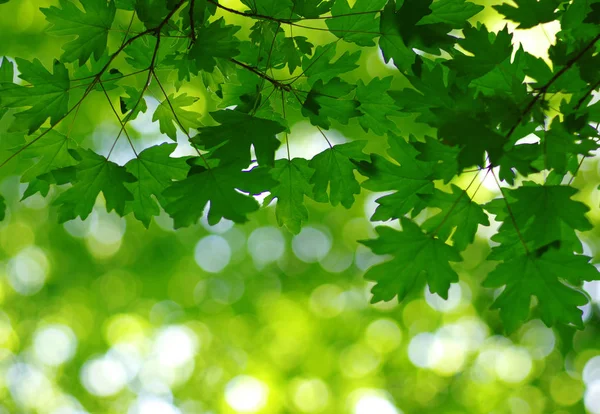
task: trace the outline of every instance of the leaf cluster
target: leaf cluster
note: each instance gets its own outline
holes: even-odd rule
[[[588,301],[580,289],[583,281],[598,279],[598,273],[583,253],[579,234],[593,227],[586,215],[590,207],[575,199],[577,191],[571,184],[585,158],[598,149],[600,105],[592,96],[600,87],[600,22],[598,1],[521,0],[493,7],[519,30],[558,20],[561,27],[545,61],[516,46],[507,27],[495,33],[475,18],[485,7],[463,0],[356,0],[352,5],[346,0],[242,0],[243,8],[234,9],[215,0],[59,0],[57,5],[41,9],[49,24],[48,33],[61,39],[63,52],[48,66],[40,61],[4,57],[0,65],[0,109],[2,141],[17,143],[0,165],[27,158],[20,180],[28,185],[23,198],[39,193],[46,197],[55,186],[59,221],[87,218],[101,192],[108,208],[123,216],[131,213],[147,227],[162,209],[173,219],[176,228],[195,224],[205,211],[211,225],[225,218],[241,224],[260,206],[254,195],[267,194],[265,205],[274,202],[277,222],[297,234],[308,219],[306,200],[351,208],[362,189],[383,193],[371,221],[398,221],[401,231],[378,226],[376,239],[362,242],[376,253],[392,258],[371,268],[364,277],[375,282],[372,301],[402,299],[425,285],[445,299],[450,285],[460,278],[452,264],[462,260],[461,254],[474,242],[479,228],[499,223],[489,260],[499,262],[483,285],[503,289],[493,303],[510,332],[530,317],[531,297],[537,297],[536,311],[545,323],[582,326],[580,307]],[[92,94],[104,98],[118,131],[107,153],[71,138],[71,126]],[[295,157],[287,146],[291,119],[307,119],[329,146],[311,159]],[[386,137],[389,151],[366,153],[368,140],[354,140],[333,146],[326,131],[346,125],[357,125],[370,137]],[[132,121],[149,111],[148,97],[159,97],[151,117],[165,137],[163,142],[152,146],[132,139]],[[375,51],[396,68],[392,76],[356,79],[362,57]],[[474,200],[478,173],[497,182],[500,196],[483,206]],[[414,137],[398,127],[397,118],[404,115],[427,127],[428,134]],[[132,159],[123,166],[110,159],[118,140],[128,141]],[[209,95],[218,109],[207,115],[199,112],[199,99]],[[450,181],[465,174],[476,174],[465,189]],[[195,155],[175,158],[174,151],[185,144]],[[0,198],[0,218],[4,218],[5,202]],[[192,84],[207,93],[196,97]],[[400,77],[408,81],[402,89],[396,86]]]

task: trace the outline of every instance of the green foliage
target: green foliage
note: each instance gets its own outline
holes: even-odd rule
[[[59,221],[64,222],[79,217],[83,219],[87,218],[93,209],[97,197],[101,191],[106,201],[107,211],[115,210],[119,214],[123,216],[126,212],[126,202],[134,200],[131,193],[124,184],[136,181],[135,177],[127,172],[124,168],[112,162],[90,150],[84,150],[76,153],[80,160],[76,167],[74,185],[58,197],[55,202],[59,207]]]
[[[538,256],[529,254],[513,257],[500,264],[495,270],[491,272],[483,285],[487,287],[500,287],[504,285],[506,287],[493,303],[491,308],[499,308],[502,319],[508,332],[512,332],[528,319],[531,296],[536,296],[538,300],[540,316],[545,323],[550,326],[560,323],[573,325],[583,329],[582,312],[578,307],[587,304],[587,298],[583,293],[571,286],[578,286],[585,280],[597,280],[597,269],[588,263],[590,258],[586,256],[577,256],[572,254],[551,249]]]
[[[587,302],[579,290],[584,280],[598,280],[598,274],[582,251],[581,234],[592,229],[588,205],[572,198],[578,193],[572,183],[585,159],[598,149],[600,105],[592,100],[600,85],[600,23],[596,1],[521,0],[493,7],[521,30],[554,20],[561,24],[555,43],[548,48],[548,62],[516,47],[508,26],[494,33],[478,18],[485,7],[463,0],[334,0],[243,0],[239,10],[212,0],[60,0],[43,10],[51,33],[61,37],[63,54],[54,58],[51,72],[39,59],[3,58],[0,67],[1,166],[11,163],[27,186],[23,199],[37,193],[55,198],[60,222],[89,216],[101,192],[107,207],[122,216],[130,213],[147,227],[163,208],[177,228],[196,224],[206,208],[210,225],[224,218],[243,224],[260,206],[254,195],[266,193],[265,206],[275,200],[276,222],[297,234],[308,219],[307,200],[352,209],[362,188],[380,193],[372,221],[400,220],[402,231],[378,226],[378,239],[362,242],[378,254],[392,254],[392,259],[369,270],[365,278],[376,281],[372,301],[402,299],[423,283],[444,298],[459,276],[453,267],[494,215],[499,225],[488,260],[499,262],[484,285],[504,289],[493,304],[510,332],[529,319],[532,295],[539,298],[534,310],[547,325],[562,324],[582,327],[580,306]],[[102,103],[113,113],[118,134],[104,134],[101,147],[88,141],[93,126],[76,141],[71,136],[72,125],[80,123],[79,110],[90,102]],[[330,147],[309,159],[296,156],[287,141],[287,156],[278,155],[281,141],[294,139],[293,124],[307,120]],[[158,124],[162,140],[140,138],[131,121],[149,117]],[[477,176],[478,172],[498,185],[497,198],[487,203],[478,200]],[[111,159],[121,144],[129,147],[132,158],[122,166]],[[325,130],[340,130],[350,142],[334,145]],[[189,157],[171,156],[181,146],[187,146]],[[379,53],[397,69],[386,68],[376,60]],[[384,151],[380,137],[386,138],[390,150]],[[156,110],[146,114],[156,100]]]
[[[60,36],[78,36],[63,46],[64,52],[61,59],[65,62],[78,61],[81,66],[93,55],[97,61],[106,50],[108,34],[116,14],[115,3],[102,0],[80,0],[83,7],[83,12],[71,0],[60,0],[60,8],[54,6],[40,9],[52,25],[48,32]]]
[[[373,295],[372,302],[383,300],[390,300],[396,296],[401,300],[414,289],[421,288],[426,281],[431,292],[439,294],[442,298],[447,298],[450,284],[458,281],[458,275],[452,268],[449,262],[458,262],[463,261],[458,250],[437,239],[422,232],[418,225],[403,216],[400,220],[402,231],[398,231],[387,227],[376,227],[379,238],[362,242],[377,254],[384,255],[388,254],[392,255],[392,260],[374,266],[365,274],[365,278],[377,282],[372,291]]]
[[[53,74],[48,71],[39,60],[35,59],[31,62],[21,59],[16,59],[20,78],[29,83],[28,87],[12,83],[12,80],[0,83],[0,98],[4,109],[28,107],[30,109],[16,113],[10,131],[26,130],[29,135],[40,128],[45,121],[50,117],[50,124],[54,125],[64,118],[68,110],[70,81],[68,72],[64,64],[55,59],[53,66]]]

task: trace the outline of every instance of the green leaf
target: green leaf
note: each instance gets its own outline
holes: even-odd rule
[[[64,64],[54,60],[54,73],[48,72],[37,58],[31,62],[16,57],[20,78],[30,83],[30,87],[8,83],[0,83],[0,101],[4,107],[12,108],[31,107],[26,110],[15,114],[15,119],[9,131],[14,131],[26,129],[30,135],[35,131],[50,117],[50,125],[55,125],[66,115],[68,108],[70,83],[68,72]]]
[[[292,0],[241,0],[243,4],[250,8],[252,14],[255,14],[272,17],[278,19],[290,19],[292,16],[292,10],[294,6]]]
[[[237,223],[243,223],[247,221],[247,214],[259,209],[259,203],[252,197],[241,193],[237,190],[245,191],[251,194],[257,194],[269,190],[275,184],[267,171],[259,167],[253,169],[249,171],[240,171],[238,165],[227,165],[207,169],[199,168],[185,179],[174,183],[162,193],[167,202],[163,206],[165,210],[174,220],[174,227],[178,228],[191,225],[197,222],[202,215],[206,205],[209,201],[208,223],[214,225],[224,218],[231,220]]]
[[[418,152],[417,159],[419,160],[433,162],[432,169],[434,179],[443,179],[446,184],[458,173],[459,169],[457,158],[460,151],[457,147],[446,145],[436,139],[426,136],[425,138],[425,142],[414,142],[413,145]]]
[[[494,288],[505,286],[504,290],[496,299],[492,305],[492,309],[500,309],[500,315],[507,332],[512,333],[528,319],[531,297],[536,295],[541,318],[547,326],[553,326],[559,324],[573,325],[583,330],[582,312],[579,307],[585,305],[588,301],[585,295],[573,286],[579,285],[585,280],[596,280],[600,279],[597,268],[588,263],[590,258],[586,256],[575,255],[571,253],[551,249],[540,256],[526,255],[511,258],[500,264],[488,276],[482,285]]]
[[[169,9],[166,4],[165,0],[135,0],[135,10],[137,18],[144,23],[145,27],[149,29],[159,26],[165,17],[169,14]]]
[[[336,53],[336,43],[331,43],[324,46],[317,46],[311,59],[305,55],[302,61],[302,67],[305,75],[308,79],[309,83],[313,84],[320,80],[327,83],[341,74],[349,72],[359,67],[357,63],[360,56],[360,50],[353,53],[346,52],[341,56],[337,60],[333,61]]]
[[[77,144],[66,136],[54,130],[44,131],[43,137],[35,141],[23,151],[23,157],[37,159],[37,162],[22,175],[21,182],[31,182],[22,199],[24,199],[40,191],[44,197],[48,194],[49,184],[45,182],[41,183],[37,182],[40,176],[54,170],[72,166],[76,164],[76,159],[72,156],[71,151],[77,148]]]
[[[193,104],[199,99],[183,93],[176,97],[171,93],[156,109],[153,115],[152,122],[159,121],[160,131],[176,142],[177,141],[176,130],[176,126],[181,129],[188,135],[190,128],[197,128],[201,125],[199,119],[201,115],[199,113],[182,109]]]
[[[141,113],[145,113],[147,110],[147,105],[145,100],[142,96],[142,90],[129,86],[125,85],[123,87],[128,96],[120,96],[120,109],[122,114],[127,114],[127,119],[132,120],[136,118]]]
[[[207,150],[213,150],[212,156],[226,163],[237,161],[247,166],[251,161],[251,147],[253,147],[256,155],[257,161],[260,165],[273,165],[276,150],[281,143],[275,136],[287,129],[277,122],[249,115],[238,111],[228,110],[221,111],[211,112],[211,117],[221,125],[204,127],[199,130],[199,134],[191,141]]]
[[[134,68],[140,70],[146,70],[151,66],[155,48],[156,48],[156,37],[143,37],[138,39],[137,39],[126,47],[124,51],[127,56],[126,61]],[[157,61],[159,60],[157,56]]]
[[[212,72],[217,64],[216,58],[229,59],[239,55],[239,40],[233,35],[240,30],[240,26],[226,25],[224,19],[221,18],[197,30],[196,36],[197,38],[190,50],[189,56],[195,63],[197,70]]]
[[[379,204],[371,219],[373,221],[384,221],[401,217],[413,210],[413,216],[419,213],[425,206],[420,195],[433,193],[434,188],[432,174],[433,163],[417,160],[418,151],[401,137],[390,134],[388,141],[390,146],[388,153],[398,164],[391,162],[380,156],[372,154],[370,164],[361,163],[360,173],[369,178],[362,183],[363,187],[372,191],[393,191],[393,193],[379,198],[375,201]]]
[[[115,0],[115,4],[118,9],[133,11],[135,8],[136,0]]]
[[[556,241],[566,241],[577,240],[574,230],[585,231],[594,228],[584,214],[590,209],[583,203],[571,199],[578,191],[574,188],[568,186],[554,185],[543,186],[528,182],[528,185],[505,191],[515,201],[510,203],[512,217],[514,218],[517,227],[525,240],[532,243],[530,248],[536,249]],[[504,221],[511,220],[506,216],[500,219]],[[573,246],[573,250],[577,250],[581,247]]]
[[[177,146],[176,144],[165,144],[149,147],[125,165],[126,170],[138,180],[125,186],[133,193],[132,209],[135,216],[148,229],[152,217],[160,214],[160,209],[152,197],[153,195],[161,204],[165,205],[165,200],[162,194],[164,190],[172,184],[174,180],[181,180],[185,179],[190,168],[186,161],[189,157],[174,158],[170,156]]]
[[[400,71],[407,71],[415,61],[415,55],[410,47],[408,47],[401,36],[399,26],[400,26],[399,19],[396,9],[395,1],[389,0],[385,7],[380,19],[380,28],[381,36],[379,42],[379,46],[383,55],[384,60],[387,64],[392,59],[394,64]]]
[[[439,120],[438,137],[447,144],[459,146],[460,151],[457,157],[458,164],[460,169],[473,166],[486,167],[485,153],[487,153],[489,162],[497,164],[503,153],[503,148],[506,143],[506,138],[484,123],[482,118],[470,113],[462,113],[457,111],[447,110]],[[465,129],[465,125],[470,126]]]
[[[464,27],[466,21],[474,16],[483,10],[484,10],[484,6],[475,4],[465,0],[438,0],[429,6],[432,12],[432,13],[426,16],[419,21],[418,25],[441,23],[450,24],[452,28],[459,29]]]
[[[424,24],[424,19],[432,13],[431,5],[433,0],[389,0],[381,14],[380,25],[381,37],[379,43],[386,64],[392,58],[395,66],[402,72],[410,72],[417,55],[411,50],[415,48],[439,55],[439,48],[453,50],[455,39],[446,34],[453,29],[452,25],[444,23]]]
[[[73,186],[63,193],[55,200],[54,204],[59,205],[59,219],[60,223],[77,218],[86,219],[93,209],[97,197],[101,191],[106,201],[106,208],[108,212],[115,210],[120,216],[124,216],[126,203],[133,200],[133,196],[124,184],[136,181],[135,177],[127,172],[125,168],[114,163],[88,149],[79,151],[77,153],[82,159],[76,167],[76,180]]]
[[[320,16],[330,11],[334,1],[332,0],[293,0],[294,5],[293,9],[294,13],[302,17],[309,18],[315,18]]]
[[[93,55],[98,61],[106,49],[108,34],[115,17],[116,9],[114,1],[98,0],[79,0],[83,8],[83,13],[71,0],[60,0],[60,8],[54,6],[40,9],[52,25],[48,32],[61,36],[78,36],[63,46],[64,52],[62,58],[65,62],[72,62],[77,60],[81,66]]]
[[[597,144],[591,140],[585,140],[578,136],[566,130],[565,124],[561,123],[558,117],[552,121],[551,128],[542,135],[542,143],[544,150],[544,158],[545,168],[554,170],[559,173],[564,173],[569,172],[576,173],[578,167],[575,163],[575,168],[569,168],[569,160],[579,155],[589,156],[591,151],[597,149]]]
[[[287,37],[283,39],[279,49],[282,52],[288,67],[290,75],[292,74],[296,68],[301,66],[302,62],[302,55],[311,55],[313,45],[307,41],[307,38],[303,36],[296,36],[294,37]]]
[[[393,77],[387,77],[382,79],[378,78],[373,78],[367,85],[361,80],[358,81],[356,92],[356,100],[360,103],[359,110],[362,114],[358,119],[360,124],[367,133],[371,129],[376,135],[383,135],[388,131],[397,129],[395,123],[388,119],[387,116],[392,115],[398,115],[399,108],[396,106],[394,101],[387,92],[390,88]]]
[[[315,171],[311,178],[310,183],[314,185],[313,192],[315,200],[321,202],[329,202],[334,206],[341,203],[344,207],[349,208],[354,204],[354,195],[360,193],[360,186],[354,175],[354,171],[357,167],[356,162],[367,160],[367,155],[362,153],[367,141],[356,141],[334,146],[318,154],[310,160],[309,165]]]
[[[474,240],[479,225],[489,226],[489,221],[487,215],[479,205],[473,201],[465,191],[456,185],[452,185],[452,193],[447,193],[436,189],[432,194],[424,195],[419,196],[427,203],[427,207],[432,207],[439,208],[441,211],[434,216],[427,219],[422,225],[422,229],[429,233],[437,235],[439,239],[446,241],[451,238],[454,246],[457,250],[462,251],[466,249]]]
[[[491,71],[507,59],[509,59],[513,50],[512,43],[512,36],[508,31],[507,27],[495,34],[488,31],[487,27],[482,25],[478,28],[469,27],[464,29],[464,39],[458,41],[458,44],[473,55],[459,54],[452,59],[446,62],[446,65],[461,75],[473,79],[480,77]]]
[[[368,0],[356,1],[352,9],[346,0],[336,0],[331,9],[332,18],[325,21],[331,33],[348,42],[355,43],[360,46],[375,46],[373,39],[378,36],[379,20],[379,12],[386,3],[386,0]]]
[[[331,124],[330,117],[343,124],[347,124],[350,118],[360,116],[360,112],[357,109],[360,104],[355,99],[343,98],[353,91],[356,87],[345,82],[338,78],[335,78],[324,84],[322,80],[318,80],[307,95],[302,107],[302,114],[310,119],[311,123],[324,129],[329,129]]]
[[[374,266],[367,271],[364,278],[377,282],[371,291],[373,296],[370,302],[389,301],[398,295],[398,300],[402,300],[412,291],[421,287],[423,282],[427,283],[431,292],[435,293],[447,300],[450,284],[458,281],[458,276],[449,263],[463,261],[457,250],[441,241],[422,232],[416,224],[403,216],[400,220],[402,231],[398,231],[388,227],[379,226],[375,229],[379,236],[377,239],[359,241],[378,255],[392,255],[392,259]]]
[[[5,57],[3,57],[0,63],[0,121],[8,111],[8,107],[2,102],[2,93],[3,87],[9,87],[13,84],[14,76],[14,64]]]
[[[555,12],[558,6],[562,2],[559,0],[513,0],[517,7],[515,7],[505,3],[501,5],[494,5],[493,8],[510,20],[519,23],[517,29],[527,29],[535,26],[541,23],[546,23],[555,20],[557,16]]]
[[[277,221],[280,226],[286,226],[291,233],[298,234],[301,229],[302,223],[308,221],[308,211],[304,204],[304,197],[313,198],[313,192],[310,180],[315,171],[309,165],[308,161],[302,158],[295,158],[291,160],[285,159],[280,159],[275,162],[275,166],[271,170],[271,175],[278,184],[271,189],[270,195],[265,201],[265,205],[270,203],[274,199],[278,199],[275,210]]]

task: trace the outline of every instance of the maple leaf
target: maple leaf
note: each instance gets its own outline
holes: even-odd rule
[[[189,56],[195,63],[197,70],[212,72],[217,64],[216,58],[233,58],[239,54],[239,41],[235,38],[234,34],[240,30],[240,26],[226,25],[224,19],[221,18],[205,26],[202,26],[197,32],[197,38],[190,50]]]
[[[434,12],[431,8],[432,0],[407,0],[399,1],[389,0],[381,13],[380,24],[380,36],[379,45],[386,63],[393,59],[394,64],[401,72],[410,72],[410,68],[416,60],[416,56],[412,49],[416,48],[434,53],[439,53],[440,48],[453,49],[455,41],[446,34],[454,28],[451,24],[439,23],[425,24],[425,18]]]
[[[512,6],[508,4],[494,5],[493,8],[510,20],[519,23],[517,29],[526,29],[534,27],[541,23],[546,23],[556,19],[556,10],[561,1],[559,0],[513,0],[517,7]]]
[[[387,92],[391,87],[392,77],[381,78],[373,78],[367,85],[360,79],[357,84],[356,95],[356,100],[360,103],[359,110],[362,114],[358,119],[360,124],[366,132],[370,129],[375,133],[379,135],[383,135],[388,131],[397,129],[394,123],[386,117],[389,115],[398,115],[398,108],[392,98]]]
[[[135,0],[135,9],[136,15],[144,24],[147,29],[158,27],[169,12],[168,4],[163,0]]]
[[[199,130],[199,134],[193,138],[192,142],[208,150],[213,150],[212,156],[225,162],[239,161],[247,166],[251,160],[251,147],[253,147],[256,155],[257,161],[260,165],[273,165],[276,150],[281,143],[275,136],[287,129],[278,122],[257,117],[237,111],[229,110],[222,111],[211,112],[211,117],[221,125],[204,127]]]
[[[532,164],[542,156],[542,146],[538,144],[521,144],[519,145],[514,145],[511,149],[505,150],[499,161],[499,165],[500,169],[498,177],[502,180],[506,181],[510,186],[514,184],[517,172],[524,176],[534,173],[539,172],[539,169]]]
[[[430,5],[431,14],[425,16],[419,21],[418,25],[441,23],[449,24],[453,29],[461,29],[467,20],[484,10],[484,6],[475,4],[464,0],[438,0]]]
[[[2,60],[0,63],[0,121],[8,111],[8,107],[2,103],[2,94],[3,84],[9,87],[13,83],[14,77],[14,67],[13,63],[6,58],[2,58]]]
[[[497,131],[485,124],[485,122],[472,114],[449,110],[438,111],[439,117],[438,137],[448,144],[458,146],[460,149],[457,159],[460,170],[461,169],[475,165],[485,168],[485,154],[487,153],[489,162],[496,165],[503,154],[503,149],[507,139]],[[464,127],[468,124],[468,128]]]
[[[106,208],[109,212],[114,210],[121,216],[125,215],[125,207],[127,202],[133,200],[133,196],[124,184],[133,182],[137,179],[123,168],[91,150],[79,150],[77,154],[81,157],[81,161],[76,165],[76,180],[71,188],[60,194],[53,204],[59,205],[59,219],[60,223],[79,217],[86,220],[93,208],[97,197],[101,191],[106,201]]]
[[[459,166],[457,160],[460,150],[456,147],[445,145],[436,139],[426,136],[424,142],[413,142],[412,145],[418,152],[417,159],[423,161],[427,161],[431,162],[432,176],[436,179],[443,179],[446,184],[456,175],[459,170]]]
[[[495,34],[489,32],[486,26],[481,25],[479,28],[470,27],[464,28],[465,38],[458,41],[458,44],[473,55],[459,54],[445,63],[449,67],[461,75],[474,79],[482,76],[494,69],[504,61],[510,58],[512,51],[512,36],[508,31],[507,27]]]
[[[136,40],[127,46],[124,51],[127,56],[125,60],[135,69],[144,70],[148,69],[151,65],[157,40],[156,37],[143,37]],[[160,60],[160,56],[157,55],[155,64]]]
[[[291,75],[297,67],[301,66],[302,62],[302,56],[312,54],[312,49],[313,45],[309,42],[307,42],[307,38],[303,36],[297,36],[293,37],[288,37],[284,38],[279,48],[279,49],[283,54],[288,66],[289,72]]]
[[[401,301],[412,291],[419,288],[426,281],[431,292],[435,293],[447,300],[450,284],[458,281],[458,276],[448,262],[461,262],[462,258],[456,249],[433,237],[422,232],[414,222],[401,216],[400,221],[402,228],[401,232],[389,227],[380,226],[375,228],[379,238],[359,241],[378,255],[392,255],[392,259],[372,267],[365,273],[365,279],[375,281],[376,285],[371,290],[373,296],[370,303],[382,301],[391,301],[396,295]]]
[[[334,2],[333,0],[294,0],[294,7],[293,9],[294,13],[306,18],[315,18],[320,16],[330,11],[332,6]]]
[[[341,203],[345,208],[350,208],[354,202],[354,195],[360,193],[360,186],[354,175],[354,171],[357,167],[355,162],[367,160],[367,155],[362,152],[366,144],[366,141],[356,141],[333,146],[318,154],[311,159],[308,165],[315,170],[309,183],[314,184],[313,192],[315,200],[321,202],[329,201],[334,207]]]
[[[597,149],[597,144],[591,140],[583,140],[566,130],[566,126],[558,117],[553,120],[549,130],[543,134],[542,144],[544,149],[544,158],[545,168],[554,170],[559,173],[565,173],[569,171],[575,174],[578,168],[576,163],[574,168],[569,168],[568,162],[575,155],[580,155],[589,156],[591,151]]]
[[[310,119],[311,123],[324,129],[329,129],[331,124],[329,118],[331,118],[343,124],[347,124],[350,118],[359,116],[360,112],[356,108],[361,104],[354,99],[343,99],[357,87],[345,82],[338,78],[335,78],[324,84],[322,80],[317,81],[308,93],[302,107],[302,114]]]
[[[104,66],[109,63],[110,57],[107,53],[104,53],[101,58],[97,60],[91,57],[87,63],[81,66],[74,62],[75,67],[71,76],[71,78],[80,80],[85,79],[94,79],[98,73],[104,71],[93,87],[93,90],[103,92],[104,90],[109,91],[118,88],[117,81],[124,77],[123,73],[118,68],[112,68],[103,71]]]
[[[199,113],[182,109],[193,104],[199,99],[183,93],[175,97],[174,94],[170,94],[156,109],[152,118],[152,122],[159,121],[160,131],[176,142],[177,140],[176,131],[176,126],[183,129],[186,134],[189,133],[190,128],[198,128],[200,124],[199,119],[201,115]]]
[[[590,281],[600,279],[597,269],[589,263],[590,257],[560,251],[555,249],[551,249],[539,256],[523,255],[510,258],[497,266],[495,270],[491,272],[482,286],[494,288],[505,286],[504,290],[496,299],[492,305],[492,309],[500,309],[500,314],[506,331],[510,333],[514,331],[527,320],[530,308],[531,296],[537,296],[541,318],[547,326],[552,326],[558,323],[570,324],[582,329],[583,325],[581,306],[585,305],[588,301],[584,294],[572,286],[580,285],[584,280]]]
[[[371,219],[373,221],[383,221],[402,217],[414,209],[413,216],[422,210],[425,206],[420,195],[431,193],[434,188],[432,176],[432,163],[422,161],[417,159],[418,151],[401,137],[389,133],[389,146],[388,153],[398,164],[393,163],[378,155],[371,155],[371,164],[360,163],[360,172],[369,178],[361,184],[364,188],[374,191],[394,191],[393,193],[379,198],[375,201],[379,204]]]
[[[153,195],[161,204],[165,204],[165,200],[162,194],[164,190],[172,184],[174,180],[181,180],[185,179],[190,168],[186,161],[189,157],[174,158],[170,156],[178,145],[165,143],[145,149],[137,157],[131,160],[125,165],[126,170],[138,180],[125,186],[133,193],[132,207],[135,217],[139,220],[148,228],[152,217],[160,214],[160,209],[152,197]]]
[[[291,160],[285,159],[280,159],[275,162],[275,166],[271,170],[271,174],[273,178],[278,184],[270,189],[270,196],[265,199],[265,205],[269,204],[273,199],[277,199],[276,209],[275,209],[277,221],[280,226],[286,226],[291,233],[296,234],[300,232],[302,223],[308,220],[308,211],[304,204],[304,197],[313,198],[313,193],[312,186],[310,183],[310,179],[315,172],[309,165],[308,161],[302,158],[295,158]]]
[[[37,159],[37,162],[22,175],[21,182],[31,182],[23,196],[23,200],[39,191],[45,197],[48,193],[50,184],[43,180],[40,183],[39,177],[53,170],[72,166],[78,163],[73,156],[71,151],[77,148],[77,144],[66,136],[54,130],[44,131],[43,137],[35,141],[23,151],[23,158]]]
[[[426,202],[428,207],[435,207],[442,210],[434,216],[427,219],[422,225],[422,229],[429,233],[437,235],[441,240],[446,241],[451,238],[454,246],[457,250],[462,251],[466,249],[474,240],[479,225],[489,226],[489,220],[486,214],[479,204],[475,203],[468,195],[466,191],[455,185],[451,185],[452,193],[447,193],[436,189],[432,194],[419,195]]]
[[[525,240],[531,243],[531,248],[536,249],[556,241],[577,240],[574,230],[585,231],[594,228],[584,215],[589,209],[584,203],[570,199],[578,192],[574,187],[555,185],[540,185],[529,182],[525,185],[515,189],[504,191],[515,201],[509,200],[512,214],[517,226]],[[508,220],[506,214],[500,217],[503,221]]]
[[[379,40],[379,47],[383,55],[384,60],[387,64],[392,59],[395,66],[401,71],[406,71],[415,61],[415,55],[405,42],[400,32],[399,12],[396,11],[396,6],[395,1],[389,0],[381,14],[380,21],[380,29],[381,36]]]
[[[166,200],[163,206],[165,210],[174,220],[174,227],[178,228],[194,224],[199,220],[207,203],[210,202],[208,217],[208,223],[213,226],[223,218],[231,220],[237,223],[243,223],[247,221],[247,214],[259,209],[259,204],[253,197],[243,194],[237,190],[245,191],[251,194],[259,194],[270,189],[275,184],[268,172],[260,167],[256,167],[249,171],[241,171],[238,165],[230,164],[209,169],[201,168],[196,168],[184,180],[175,182],[162,193]]]
[[[9,131],[14,131],[26,129],[30,135],[35,131],[50,117],[50,125],[55,125],[64,117],[68,110],[70,81],[67,69],[63,64],[56,60],[53,65],[54,73],[48,72],[37,58],[31,62],[16,57],[20,78],[30,83],[30,86],[25,86],[2,82],[0,86],[0,101],[4,107],[10,108],[31,107],[26,110],[15,114],[15,119]]]
[[[78,36],[63,46],[64,51],[62,59],[67,62],[78,60],[81,66],[93,55],[98,61],[106,49],[108,34],[114,20],[116,11],[115,2],[103,0],[79,0],[84,9],[83,13],[71,0],[60,0],[60,8],[54,6],[40,9],[52,25],[48,32],[62,36]]]
[[[378,35],[379,20],[378,13],[386,3],[387,0],[365,0],[355,2],[353,7],[350,7],[347,0],[336,0],[331,9],[332,19],[328,19],[326,23],[329,29],[333,34],[347,42],[351,42],[361,46],[375,46],[373,39]]]
[[[360,52],[345,52],[337,60],[333,61],[336,53],[336,43],[332,43],[322,46],[317,46],[312,57],[305,56],[302,60],[302,67],[305,75],[311,85],[320,80],[327,83],[341,74],[351,71],[359,67],[357,62],[360,56]]]
[[[136,119],[140,112],[145,113],[147,109],[147,105],[145,100],[142,96],[142,91],[130,86],[125,85],[123,87],[128,96],[120,96],[120,108],[122,114],[128,114],[126,119],[131,120]]]
[[[250,8],[253,14],[267,16],[279,19],[288,19],[292,17],[292,10],[295,4],[290,0],[241,0],[243,4]]]

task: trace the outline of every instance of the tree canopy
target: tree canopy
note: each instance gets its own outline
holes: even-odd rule
[[[548,325],[583,326],[581,308],[589,299],[581,289],[583,282],[600,279],[584,250],[580,234],[594,228],[588,213],[599,206],[583,202],[574,183],[584,161],[598,150],[600,107],[596,94],[600,87],[600,1],[518,1],[493,8],[520,31],[553,21],[561,25],[543,59],[523,49],[506,26],[495,30],[478,19],[485,7],[465,0],[332,0],[243,0],[241,9],[215,0],[62,0],[41,10],[48,23],[48,35],[57,36],[61,45],[52,62],[4,56],[0,66],[1,168],[10,168],[27,186],[22,199],[38,194],[51,197],[59,222],[88,218],[100,193],[108,210],[123,216],[130,214],[147,226],[164,209],[177,228],[196,224],[206,210],[210,225],[225,219],[244,224],[263,205],[273,204],[278,224],[297,234],[308,219],[307,201],[351,208],[361,191],[381,192],[371,221],[393,223],[377,227],[377,238],[360,242],[385,259],[366,272],[365,278],[374,282],[372,302],[403,298],[427,285],[430,291],[447,299],[450,286],[460,280],[456,266],[483,227],[494,245],[487,259],[497,265],[483,280],[483,286],[501,289],[491,306],[499,311],[506,331],[512,332],[536,314]],[[108,145],[96,146],[87,138],[76,139],[71,133],[81,107],[109,105],[116,131]],[[309,122],[328,148],[307,160],[289,150],[291,126],[303,120]],[[149,110],[165,140],[151,144],[137,138],[132,123]],[[387,77],[370,76],[359,68],[369,64],[362,56],[373,51],[394,68]],[[500,195],[486,204],[475,201],[482,175],[496,183]],[[113,159],[119,143],[129,146],[126,163]],[[348,141],[336,143],[329,137],[338,130],[345,134]],[[410,118],[410,128],[399,124],[400,117]],[[183,156],[172,155],[181,147],[190,150]],[[464,186],[457,181],[469,176]]]

